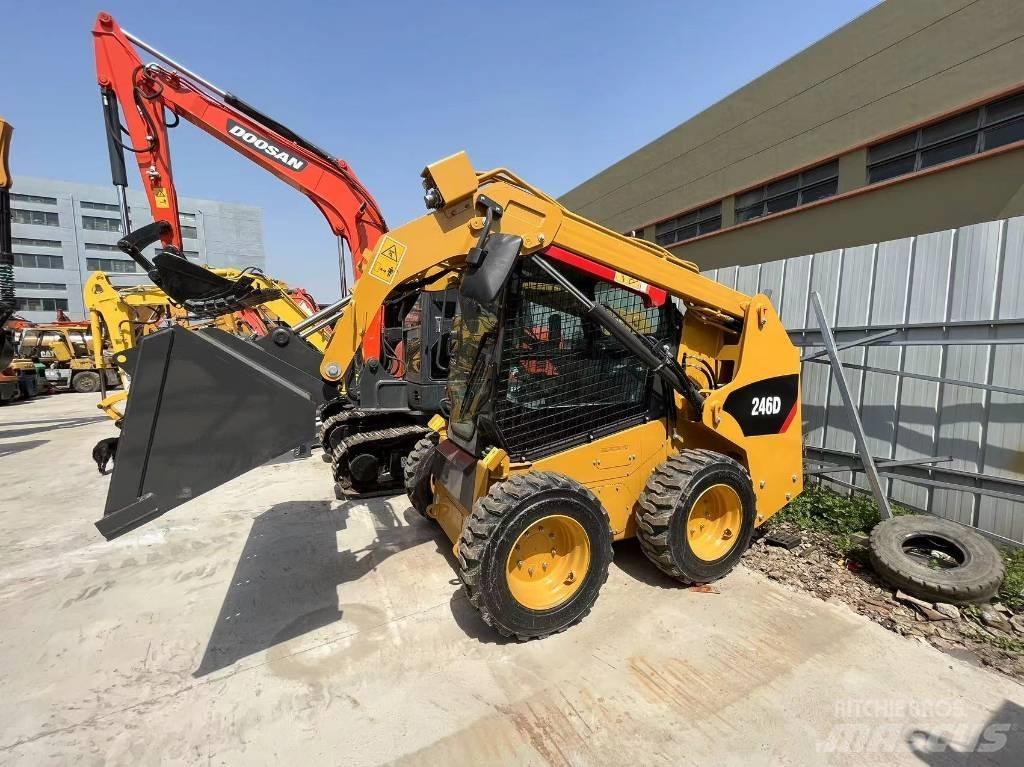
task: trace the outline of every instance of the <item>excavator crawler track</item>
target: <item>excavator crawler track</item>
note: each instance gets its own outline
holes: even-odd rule
[[[356,432],[339,439],[330,453],[335,486],[336,497],[340,500],[350,500],[404,492],[404,481],[402,475],[392,476],[390,471],[378,473],[376,481],[372,484],[355,480],[350,473],[350,462],[359,455],[372,455],[385,470],[389,469],[390,457],[394,454],[407,455],[418,440],[430,431],[427,427],[413,424],[405,424],[376,430]]]

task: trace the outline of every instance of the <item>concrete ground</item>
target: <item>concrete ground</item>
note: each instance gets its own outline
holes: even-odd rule
[[[318,456],[270,464],[111,543],[104,542],[91,524],[100,515],[108,479],[98,475],[89,455],[92,442],[114,431],[94,407],[96,396],[66,394],[0,408],[0,763],[11,764],[508,764],[812,765],[817,764],[1013,764],[1024,762],[1024,690],[1010,681],[885,631],[846,609],[785,589],[741,568],[719,583],[720,595],[682,590],[656,573],[632,542],[616,546],[616,562],[595,609],[583,623],[559,636],[523,644],[500,642],[479,620],[458,587],[449,545],[434,525],[418,517],[403,498],[344,504],[333,500],[328,473]]]

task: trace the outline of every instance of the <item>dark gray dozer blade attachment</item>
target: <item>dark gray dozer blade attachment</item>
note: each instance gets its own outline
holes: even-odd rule
[[[213,328],[194,331],[173,327],[144,337],[124,366],[132,376],[119,444],[103,517],[95,525],[108,541],[161,516],[172,509],[292,449],[315,440],[315,413],[324,398],[324,385],[318,371],[322,357],[317,350],[284,328],[253,343]]]

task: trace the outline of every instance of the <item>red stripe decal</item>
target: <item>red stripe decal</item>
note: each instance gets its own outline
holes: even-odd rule
[[[547,247],[543,253],[555,260],[578,269],[608,282],[614,283],[616,270],[554,245]],[[665,304],[668,294],[664,289],[648,284],[646,291],[633,291],[645,297],[645,303],[649,306],[661,306]],[[631,286],[615,283],[631,291]]]
[[[794,419],[797,411],[797,407],[799,400],[798,398],[794,403],[779,431],[780,434],[786,432]]]

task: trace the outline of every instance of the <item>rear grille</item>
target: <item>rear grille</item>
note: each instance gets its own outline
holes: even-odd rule
[[[651,372],[594,322],[580,316],[583,307],[548,276],[530,263],[523,267],[505,319],[495,406],[495,423],[510,454],[515,458],[529,458],[586,440],[617,425],[642,420],[650,411]],[[645,306],[642,296],[564,266],[559,269],[587,295],[608,307],[637,331],[667,343],[670,327],[665,308]]]

